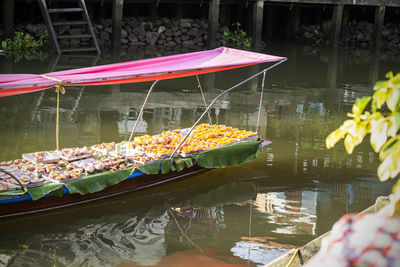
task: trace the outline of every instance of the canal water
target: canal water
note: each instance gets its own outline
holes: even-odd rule
[[[271,140],[272,144],[264,149],[256,160],[239,166],[216,170],[183,180],[87,204],[29,216],[0,220],[0,263],[12,266],[259,266],[269,262],[293,248],[301,246],[330,229],[333,223],[345,213],[358,212],[373,204],[377,196],[390,194],[392,182],[379,183],[376,174],[379,159],[366,142],[357,148],[351,156],[346,154],[342,142],[329,151],[325,147],[324,138],[344,120],[356,98],[371,94],[374,81],[384,78],[386,71],[398,72],[400,59],[392,55],[365,50],[341,51],[328,49],[317,50],[310,47],[279,46],[270,48],[264,52],[289,57],[288,61],[267,74],[261,106],[259,133],[261,137]],[[61,96],[61,147],[88,146],[96,143],[127,140],[151,82],[138,84],[67,88],[66,94]],[[56,95],[53,90],[39,92],[0,99],[0,161],[20,158],[22,153],[55,149]],[[138,128],[138,134],[155,134],[165,130],[190,127],[204,110],[204,104],[194,76],[158,82],[150,99]],[[211,112],[212,122],[256,131],[261,91],[261,77],[239,87],[216,103]],[[161,56],[158,50],[131,51],[121,59],[84,57],[72,58],[48,58],[43,61],[23,61],[16,63],[9,59],[0,58],[0,73],[38,73],[146,57]],[[200,76],[206,102],[210,103],[217,94],[268,66],[268,64]]]

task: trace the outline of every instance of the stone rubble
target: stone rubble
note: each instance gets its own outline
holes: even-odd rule
[[[358,21],[354,20],[343,26],[340,39],[340,46],[345,47],[357,47],[366,48],[372,46],[375,38],[374,27],[373,23],[371,23],[364,21]],[[302,25],[296,34],[296,39],[302,42],[316,46],[326,46],[330,44],[330,37],[332,33],[332,26],[331,21],[326,21],[319,25]],[[390,23],[384,25],[382,32],[382,48],[393,50],[400,50],[400,24]]]
[[[171,50],[176,46],[191,49],[200,49],[206,46],[207,38],[208,21],[204,18],[198,19],[180,19],[163,17],[156,19],[153,23],[149,18],[143,17],[123,18],[121,33],[121,44],[122,48],[149,46],[163,46],[167,50]],[[93,24],[100,46],[106,50],[111,46],[112,30],[112,23],[111,19],[104,19]],[[48,28],[44,23],[34,24],[29,23],[25,24],[16,25],[15,30],[25,32],[37,37]],[[87,27],[71,26],[55,26],[58,35],[75,35],[88,34]],[[78,47],[90,44],[90,38],[84,39],[60,39],[60,47]],[[226,46],[228,42],[227,38],[223,34],[224,31],[229,31],[228,27],[219,26],[218,31],[217,46]],[[4,32],[0,28],[0,41]]]

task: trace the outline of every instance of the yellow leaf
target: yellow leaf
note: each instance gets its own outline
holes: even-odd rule
[[[392,163],[390,167],[391,176],[389,177],[394,178],[400,173],[400,149],[393,154],[391,154],[392,158]]]
[[[391,111],[395,111],[397,105],[398,105],[400,98],[400,88],[389,88],[387,92],[386,102],[388,107]]]
[[[348,129],[348,133],[353,137],[355,141],[355,145],[357,145],[361,143],[364,137],[367,133],[367,127],[368,123],[364,121],[360,121],[362,122],[359,122]]]
[[[341,138],[343,138],[346,132],[345,132],[341,128],[337,129],[328,135],[326,139],[326,147],[329,149],[333,147]]]
[[[379,110],[385,102],[386,100],[387,92],[387,88],[380,88],[380,89],[376,91],[373,95],[373,99],[375,100],[376,106]]]
[[[392,138],[387,141],[382,147],[379,153],[379,158],[381,161],[385,159],[389,154],[393,154],[400,150],[400,142],[399,137],[395,138]]]
[[[390,176],[390,171],[389,166],[391,165],[392,159],[391,155],[385,158],[385,159],[379,166],[377,171],[379,179],[383,182],[384,181],[388,180]]]
[[[400,85],[400,73],[397,74],[397,75],[390,80],[391,84],[393,88],[398,88]]]
[[[382,146],[386,143],[387,137],[387,133],[388,123],[385,119],[384,117],[379,118],[381,119],[375,120],[374,119],[370,121],[371,129],[371,134],[370,141],[371,145],[376,153],[378,153]]]
[[[400,215],[400,198],[399,198],[395,200],[394,201],[394,206],[392,215],[394,216],[399,215]]]
[[[353,127],[356,124],[354,120],[348,120],[344,121],[342,125],[341,124],[340,129],[347,132],[349,128]]]
[[[393,72],[391,71],[389,72],[385,75],[385,77],[391,79],[389,78],[393,78]]]
[[[387,135],[388,133],[388,137],[389,136],[395,137],[397,134],[398,129],[399,131],[400,125],[400,112],[395,112],[388,116],[387,119],[389,123],[388,128]]]
[[[359,98],[357,99],[353,105],[352,109],[352,113],[357,116],[361,115],[365,108],[367,106],[371,99],[371,97],[367,96],[363,96],[365,97]]]
[[[373,88],[375,91],[385,86],[387,86],[387,81],[377,81]]]
[[[352,136],[353,135],[348,134],[344,140],[344,143],[347,153],[350,154],[352,153],[354,149],[357,144],[357,139]]]

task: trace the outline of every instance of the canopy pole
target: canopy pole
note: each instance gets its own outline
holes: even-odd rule
[[[203,93],[202,87],[198,76],[196,73],[196,77],[198,82],[198,86],[200,90],[203,100],[205,107],[206,108],[208,107],[206,102],[205,97]],[[212,120],[210,112],[207,112],[208,114],[210,124],[212,124]]]
[[[282,63],[286,61],[288,59],[286,58],[285,58],[280,61],[265,69],[246,79],[232,87],[219,94],[210,104],[191,128],[184,138],[179,144],[171,155],[170,158],[172,158],[183,144],[192,132],[194,129],[204,116],[210,109],[220,97],[221,97],[232,90],[247,82],[261,74],[262,74]]]
[[[159,81],[160,80],[155,80],[157,81],[154,81],[148,92],[148,93],[142,106],[138,116],[135,124],[133,128],[130,136],[128,141],[131,141],[133,137],[136,130],[138,124],[141,118],[145,107],[148,101],[148,99],[154,87]]]

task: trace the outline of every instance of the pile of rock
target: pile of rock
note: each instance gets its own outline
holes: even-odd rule
[[[400,24],[390,23],[386,25],[385,26],[382,32],[382,41],[385,47],[392,50],[396,50],[399,51],[400,49]]]
[[[41,23],[37,24],[33,24],[29,23],[27,24],[22,24],[16,25],[15,30],[16,31],[21,32],[28,33],[34,37],[37,38],[47,30],[47,28],[46,24]]]
[[[158,19],[153,22],[144,17],[133,18],[125,18],[122,23],[121,36],[121,41],[122,47],[137,46],[158,45],[172,48],[178,46],[189,48],[203,47],[207,42],[207,35],[208,23],[206,19],[172,19],[164,17]],[[109,46],[111,41],[112,23],[108,18],[98,23],[95,23],[95,27],[98,33],[99,42],[105,46]],[[229,30],[225,27],[219,27],[218,33],[217,37],[218,41],[217,45],[226,45],[227,40],[223,33],[224,30]]]
[[[172,50],[176,47],[180,47],[190,49],[199,49],[205,46],[207,42],[207,36],[208,22],[205,18],[199,19],[180,19],[160,18],[154,21],[144,17],[133,18],[125,18],[122,23],[121,36],[121,47],[126,49],[130,47],[153,46],[161,46],[168,50]],[[112,23],[111,19],[104,19],[93,24],[98,38],[99,44],[106,49],[111,46],[112,30]],[[37,37],[44,32],[48,27],[44,24],[28,24],[17,25],[15,30],[25,32]],[[79,35],[88,33],[87,27],[63,25],[55,28],[57,35]],[[82,47],[90,45],[90,38],[84,38],[82,39],[60,39],[60,47]],[[217,46],[226,46],[228,41],[222,32],[230,30],[226,27],[219,26],[217,36]],[[2,32],[0,29],[0,37]]]
[[[341,35],[340,42],[341,47],[357,47],[366,48],[371,46],[374,41],[374,24],[364,21],[358,21],[354,20],[344,25]],[[330,37],[332,33],[332,25],[330,21],[326,21],[319,25],[303,25],[296,34],[296,38],[300,41],[315,46],[320,46],[329,45]],[[397,51],[400,49],[400,24],[391,23],[384,25],[382,33],[382,47]]]
[[[370,47],[368,46],[372,45],[374,32],[374,24],[364,21],[358,21],[354,20],[346,25],[344,25],[341,38],[341,45],[346,46],[359,46],[363,48]]]
[[[319,25],[302,25],[298,31],[296,33],[296,39],[300,40],[300,41],[305,43],[310,44],[317,46],[322,46],[329,45],[329,35],[331,27],[331,23],[330,21],[326,21]]]

